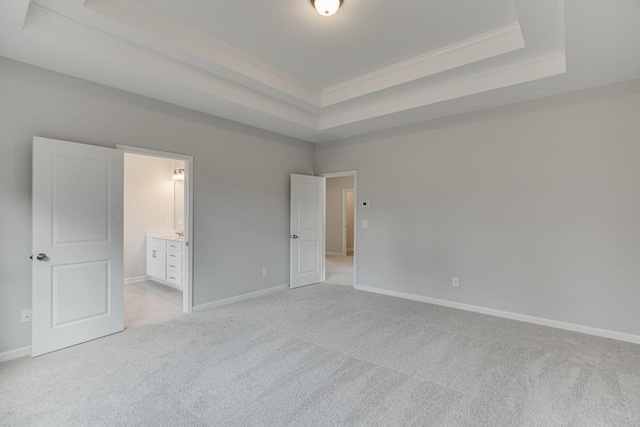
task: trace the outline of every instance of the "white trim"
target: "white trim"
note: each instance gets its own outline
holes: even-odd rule
[[[184,225],[184,231],[185,251],[186,259],[184,260],[186,268],[185,275],[185,282],[183,286],[183,313],[192,313],[193,309],[193,261],[194,257],[193,250],[193,199],[193,156],[189,155],[162,151],[153,149],[149,149],[118,144],[116,148],[130,154],[138,154],[177,160],[181,160],[185,162],[185,189],[184,193],[185,201],[184,206],[185,210]]]
[[[182,287],[164,280],[156,278],[151,278],[147,279],[158,284],[166,286],[177,290],[184,293],[184,288]]]
[[[467,311],[478,313],[519,321],[581,333],[606,338],[637,344],[640,344],[640,336],[626,333],[559,321],[516,313],[462,303],[434,298],[413,294],[360,285],[353,287],[358,290],[411,300]]]
[[[321,107],[326,107],[422,78],[516,50],[524,48],[525,44],[520,25],[517,21],[506,26],[444,47],[342,82],[321,90]]]
[[[253,292],[219,300],[197,305],[193,307],[193,312],[198,312],[217,307],[258,297],[266,295],[283,290],[288,289],[290,284],[284,284],[273,287]]]
[[[150,280],[150,277],[145,275],[146,276],[140,276],[125,278],[124,280],[124,284],[130,284],[137,283],[145,281]]]
[[[11,350],[0,353],[0,363],[19,358],[31,355],[31,346],[27,346]]]
[[[349,189],[343,189],[342,192],[343,193],[342,198],[342,251],[343,251],[342,255],[346,256],[348,251],[347,244],[347,238],[348,240],[347,231],[347,213],[348,209],[347,202],[347,195],[350,191],[352,193],[353,209],[355,215],[355,193],[353,188]],[[355,219],[352,226],[355,228]]]
[[[325,131],[354,123],[413,109],[427,106],[453,99],[457,99],[467,96],[499,89],[556,75],[567,73],[566,56],[563,52],[556,50],[502,65],[434,85],[421,85],[409,91],[395,92],[370,97],[367,102],[351,105],[346,109],[337,107],[322,111],[319,122],[319,131]]]
[[[204,70],[239,84],[265,93],[308,110],[316,109],[320,102],[319,90],[284,70],[269,63],[213,36],[207,32],[186,24],[179,20],[139,1],[127,2],[88,2],[84,2],[83,7],[91,11],[128,26],[138,31],[128,33],[124,38],[131,41],[136,47],[147,49],[165,56]],[[82,10],[71,4],[65,11],[71,18],[80,22],[87,22],[91,28],[117,38],[123,38],[122,33],[112,33],[117,28],[120,32],[122,27],[107,27],[99,20],[92,19]],[[134,32],[143,32],[147,37],[140,37]]]
[[[355,178],[357,171],[355,170],[351,170],[347,171],[339,172],[324,173],[317,175],[326,178],[335,178],[339,177],[354,176]]]
[[[340,177],[353,176],[353,188],[354,210],[354,230],[353,243],[354,247],[353,249],[354,253],[353,268],[353,286],[355,287],[357,276],[357,252],[354,250],[357,248],[358,222],[358,209],[357,174],[357,170],[347,170],[349,171],[321,173],[317,175],[326,178],[335,178]],[[326,186],[325,188],[325,202],[326,200]],[[325,215],[326,213],[326,202],[325,204]]]
[[[343,253],[335,252],[325,251],[325,255],[340,256],[344,256],[344,254]]]

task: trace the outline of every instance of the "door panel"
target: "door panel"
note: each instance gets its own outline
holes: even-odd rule
[[[52,271],[52,300],[53,304],[52,311],[52,327],[55,328],[75,321],[84,320],[108,314],[109,278],[109,260],[61,266],[53,266]],[[79,299],[84,304],[76,304]]]
[[[123,326],[123,153],[119,150],[35,137],[33,149],[33,299],[32,356],[38,355],[121,331]],[[39,253],[46,254],[41,261],[36,258]]]
[[[291,174],[291,181],[291,272],[291,279],[290,286],[294,288],[324,281],[324,222],[325,200],[325,178],[319,177]]]
[[[318,242],[314,241],[300,241],[298,244],[298,274],[304,274],[315,273],[319,271],[320,266],[317,261],[318,259]]]
[[[109,238],[109,220],[110,215],[109,192],[109,160],[91,159],[63,154],[58,154],[54,156],[53,185],[53,199],[54,203],[53,224],[54,245],[61,244],[78,244],[90,242],[106,242]]]

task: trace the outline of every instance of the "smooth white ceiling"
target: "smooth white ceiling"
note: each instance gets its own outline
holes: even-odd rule
[[[308,141],[324,142],[447,116],[544,97],[640,77],[640,0],[405,0],[399,1],[345,0],[343,8],[330,19],[317,14],[308,0],[231,1],[217,0],[1,0],[0,5],[0,55],[87,80]]]
[[[516,12],[511,0],[409,0],[395,1],[345,0],[339,12],[331,17],[320,16],[307,0],[229,1],[194,0],[141,0],[146,4],[237,47],[288,72],[311,85],[320,89],[475,36],[517,22]]]

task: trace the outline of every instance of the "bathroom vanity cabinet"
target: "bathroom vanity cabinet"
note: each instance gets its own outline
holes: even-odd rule
[[[184,242],[173,238],[169,238],[147,237],[147,260],[146,273],[152,279],[181,290],[183,289],[183,264]]]

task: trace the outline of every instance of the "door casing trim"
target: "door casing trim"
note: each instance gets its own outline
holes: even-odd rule
[[[187,259],[185,264],[187,269],[186,276],[186,284],[183,288],[183,313],[192,313],[194,304],[193,299],[193,202],[193,156],[189,155],[131,146],[117,144],[116,148],[124,153],[145,155],[183,161],[185,162],[185,211],[185,218],[184,231],[187,255]]]

